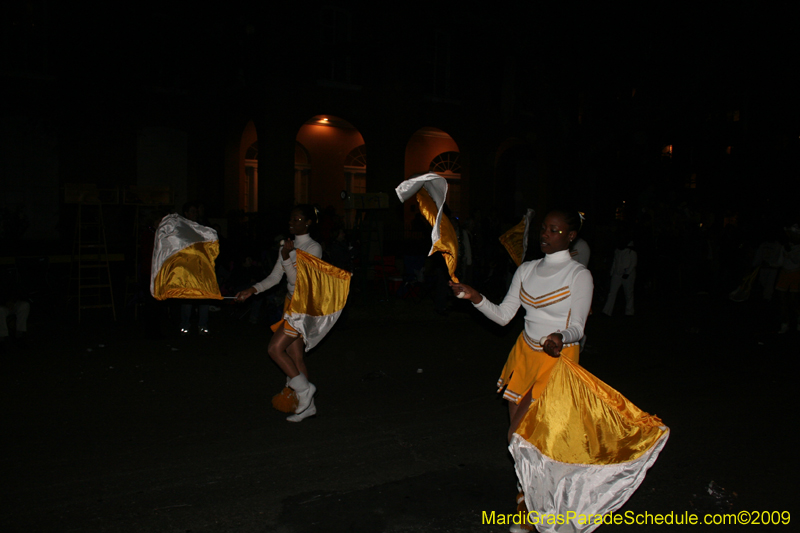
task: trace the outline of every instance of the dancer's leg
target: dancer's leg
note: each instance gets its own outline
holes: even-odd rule
[[[293,337],[286,335],[282,329],[279,329],[272,337],[268,346],[268,353],[271,358],[286,375],[290,378],[298,376],[301,372],[294,360],[287,351],[292,345],[296,344],[302,347],[302,340],[298,337]]]
[[[286,349],[287,354],[289,355],[298,371],[307,377],[309,376],[306,364],[304,360],[304,343],[302,341],[291,343]]]

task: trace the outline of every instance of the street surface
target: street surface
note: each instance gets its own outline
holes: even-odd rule
[[[265,352],[271,334],[265,321],[253,326],[230,304],[210,317],[211,338],[177,336],[177,323],[165,325],[165,340],[145,340],[130,312],[115,324],[101,315],[78,325],[52,310],[31,313],[29,346],[6,353],[2,378],[2,512],[0,530],[6,532],[406,532],[502,532],[508,527],[481,524],[482,512],[513,513],[516,480],[505,442],[507,411],[494,386],[509,349],[522,327],[520,317],[502,329],[455,299],[448,317],[436,315],[431,300],[354,301],[346,327],[338,327],[308,357],[311,379],[316,385],[318,416],[292,425],[269,402],[285,381]],[[589,319],[583,365],[646,411],[660,416],[671,429],[670,441],[638,490],[620,512],[675,514],[788,510],[800,524],[794,475],[798,472],[793,428],[797,389],[790,364],[799,356],[798,333],[774,335],[761,307],[697,298],[682,307],[666,302],[640,303],[637,317],[607,317],[597,312]],[[689,526],[604,525],[598,531],[662,531]],[[753,531],[793,531],[797,526],[749,526]],[[748,526],[698,526],[717,531],[747,531]]]

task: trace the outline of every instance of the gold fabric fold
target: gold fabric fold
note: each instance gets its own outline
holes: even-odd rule
[[[517,266],[520,266],[524,260],[525,250],[525,240],[527,219],[523,217],[522,221],[502,235],[499,239],[501,243],[506,249]]]
[[[560,357],[553,368],[547,384],[538,401],[533,402],[528,412],[516,432],[548,457],[564,463],[594,465],[608,465],[632,461],[647,453],[667,430],[660,419],[641,410],[614,389],[568,358]]]
[[[280,320],[270,326],[270,327],[273,332],[277,332],[279,329],[283,329],[288,335],[294,337],[298,334],[294,328],[286,322],[284,317],[288,310],[291,303],[291,299],[288,295],[284,300],[283,313]]]
[[[153,296],[158,300],[164,300],[168,298],[197,299],[222,299],[215,274],[214,262],[219,253],[219,241],[210,242],[206,241],[192,244],[169,257],[163,262],[154,280],[153,287]]]
[[[431,253],[438,251],[442,253],[447,265],[449,274],[454,283],[459,283],[455,273],[457,267],[458,247],[458,239],[454,228],[446,215],[442,214],[440,221],[440,238],[433,245]],[[436,204],[428,192],[425,188],[421,188],[416,194],[416,198],[420,208],[420,212],[431,225],[435,227],[438,210]]]
[[[351,273],[329,264],[316,257],[296,248],[296,267],[297,273],[295,289],[288,307],[285,311],[285,328],[290,327],[302,337],[307,352],[322,340],[335,324],[346,304],[349,291]]]
[[[314,316],[323,316],[332,314],[343,309],[347,301],[351,273],[334,266],[316,257],[301,250],[297,249],[297,282],[290,306],[287,312],[291,314],[299,313]]]

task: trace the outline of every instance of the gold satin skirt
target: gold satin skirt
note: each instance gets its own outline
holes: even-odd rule
[[[524,330],[518,338],[510,353],[497,384],[499,393],[505,387],[503,398],[518,404],[526,393],[531,390],[532,401],[538,399],[548,382],[553,369],[559,358],[546,354],[537,343],[526,338]],[[580,347],[578,343],[563,346],[561,356],[578,364]]]
[[[667,430],[660,418],[643,411],[616,390],[577,364],[568,359],[556,362],[550,372],[549,383],[537,402],[533,403],[515,432],[550,458],[564,463],[602,465],[636,460],[654,445]]]
[[[559,357],[551,370],[548,383],[538,400],[532,403],[512,438],[509,448],[515,461],[515,468],[523,490],[527,507],[541,516],[601,516],[619,509],[644,480],[647,471],[654,463],[669,437],[669,430],[657,416],[644,412],[617,391],[568,358]],[[577,520],[560,527],[537,528],[547,532],[564,531],[590,533],[600,524]]]

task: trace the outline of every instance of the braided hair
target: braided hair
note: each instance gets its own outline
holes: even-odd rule
[[[299,210],[307,220],[308,219],[312,223],[312,227],[319,223],[319,209],[311,204],[299,204],[295,206],[294,205],[293,210]]]
[[[584,214],[576,210],[568,209],[554,209],[549,212],[558,213],[562,215],[567,225],[569,231],[575,231],[576,235],[581,231],[585,219]]]

